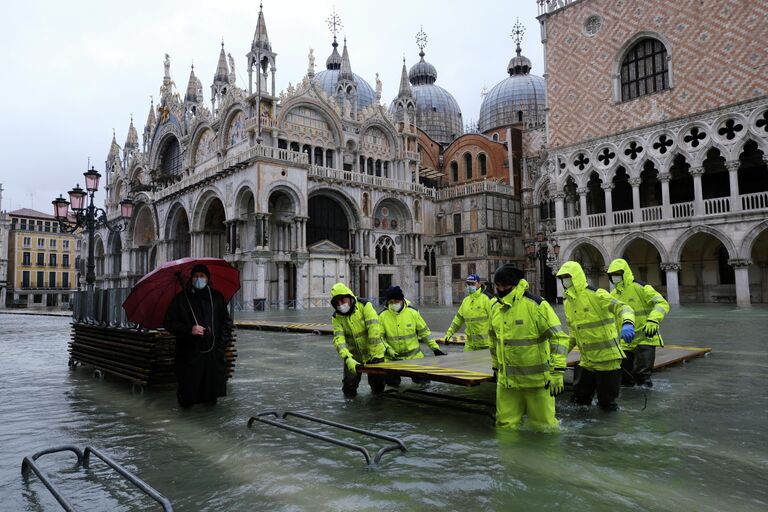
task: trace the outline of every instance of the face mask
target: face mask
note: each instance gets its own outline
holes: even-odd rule
[[[611,282],[616,285],[617,284],[621,283],[623,279],[623,276],[621,275],[611,275],[610,278]]]
[[[477,287],[472,285],[467,285],[466,290],[468,294],[472,294],[476,292],[477,291]]]
[[[345,314],[349,312],[351,308],[351,304],[346,303],[339,305],[337,308],[338,312],[342,314]]]
[[[393,304],[389,304],[388,307],[390,310],[397,313],[397,312],[401,311],[403,305],[400,303],[395,303]]]
[[[203,277],[193,278],[193,287],[199,290],[200,290],[206,287],[207,283],[207,278]]]
[[[563,286],[566,289],[571,287],[573,283],[572,278],[568,277],[564,278],[563,277],[561,281]]]

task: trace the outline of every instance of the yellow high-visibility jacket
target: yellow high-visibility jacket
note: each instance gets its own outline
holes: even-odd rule
[[[419,342],[426,343],[433,350],[437,350],[440,346],[430,338],[431,332],[420,312],[406,303],[400,312],[395,312],[387,308],[379,315],[385,347],[386,360],[405,360],[425,357],[419,346]]]
[[[478,290],[464,298],[449,328],[446,332],[446,337],[450,337],[458,331],[464,323],[466,323],[465,332],[467,340],[464,346],[464,351],[474,351],[488,348],[491,342],[489,335],[490,322],[491,300],[484,292],[484,288],[480,287]]]
[[[382,340],[378,315],[370,303],[359,301],[348,287],[340,282],[332,287],[331,294],[332,298],[341,295],[348,295],[353,297],[354,301],[350,315],[345,315],[335,312],[332,317],[333,335],[333,343],[340,357],[344,360],[351,357],[360,363],[367,363],[374,359],[384,358],[385,347]]]
[[[521,279],[517,286],[506,295],[495,302],[491,312],[490,329],[492,365],[497,371],[497,384],[509,388],[529,388],[544,387],[549,380],[549,374],[553,371],[565,372],[569,337],[563,330],[559,319],[550,305],[542,298],[527,292],[528,284],[525,279]]]
[[[618,369],[625,355],[620,345],[618,326],[628,322],[634,324],[635,317],[632,308],[602,289],[596,289],[588,286],[585,274],[579,263],[568,260],[558,271],[558,277],[567,274],[572,277],[573,285],[564,291],[566,320],[570,334],[569,351],[575,346],[579,348],[581,355],[580,366],[589,370],[601,371]]]
[[[633,308],[635,316],[636,336],[631,344],[627,345],[622,339],[622,347],[626,350],[634,350],[638,345],[663,346],[663,342],[660,332],[651,338],[647,337],[643,331],[644,324],[649,320],[660,324],[670,310],[670,306],[663,296],[650,285],[635,280],[634,276],[627,262],[623,259],[615,259],[609,266],[608,273],[624,270],[623,280],[615,286],[611,293],[612,296],[626,303]]]

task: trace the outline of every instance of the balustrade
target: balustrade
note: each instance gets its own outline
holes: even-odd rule
[[[588,223],[588,227],[592,228],[597,227],[604,227],[606,224],[606,213],[599,213],[597,214],[592,214],[587,216]]]
[[[688,218],[692,217],[694,212],[694,202],[690,201],[692,202],[676,203],[671,204],[672,211],[672,215],[673,219]]]
[[[706,215],[728,213],[730,210],[730,201],[729,197],[722,197],[720,198],[716,198],[704,200],[705,213]]]
[[[613,212],[614,223],[615,225],[632,224],[633,222],[633,210],[625,210],[623,211],[619,211]]]
[[[768,191],[754,193],[741,195],[742,210],[746,211],[750,210],[763,209],[768,208]]]
[[[642,222],[653,222],[662,220],[663,211],[662,206],[653,206],[641,208],[641,218]]]

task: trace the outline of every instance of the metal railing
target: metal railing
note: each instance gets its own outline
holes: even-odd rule
[[[107,289],[95,289],[89,305],[87,291],[81,290],[75,292],[72,302],[73,321],[98,325],[129,328],[136,326],[129,321],[121,305],[128,296],[131,290],[130,288],[111,288]]]
[[[91,446],[86,446],[82,453],[74,444],[45,449],[23,459],[21,469],[22,475],[26,482],[30,469],[35,474],[64,509],[68,512],[74,512],[74,508],[36,464],[36,460],[43,455],[67,451],[73,452],[77,457],[77,465],[88,470],[91,454],[104,462],[145,494],[160,504],[165,512],[172,512],[173,508],[171,502],[147,483],[115,461],[111,457]]]
[[[256,421],[310,437],[359,452],[364,456],[367,465],[378,464],[384,454],[395,450],[408,451],[402,440],[395,437],[324,419],[298,412],[286,411],[281,416],[275,411],[265,411],[249,418],[247,425],[250,429],[255,421]],[[378,439],[389,441],[395,444],[381,447],[372,458],[369,451],[363,446],[322,434],[291,425],[284,422],[268,419],[269,415],[277,419],[281,418],[284,420],[290,416],[360,434]]]

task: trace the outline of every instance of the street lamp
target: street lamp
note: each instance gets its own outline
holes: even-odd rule
[[[540,283],[539,293],[543,296],[545,295],[545,273],[548,267],[554,271],[558,265],[560,248],[558,242],[548,229],[546,234],[543,232],[538,232],[535,239],[529,239],[525,241],[526,254],[532,265],[539,261]]]
[[[79,229],[85,230],[88,234],[88,252],[86,277],[87,295],[86,313],[88,318],[92,318],[91,311],[95,279],[94,238],[96,229],[103,226],[112,232],[121,232],[126,229],[133,210],[133,202],[129,196],[120,201],[122,224],[118,219],[108,220],[106,211],[94,205],[94,196],[97,191],[101,174],[92,167],[84,173],[86,190],[77,186],[68,192],[69,201],[60,196],[53,201],[54,213],[56,219],[62,232],[72,233]]]

